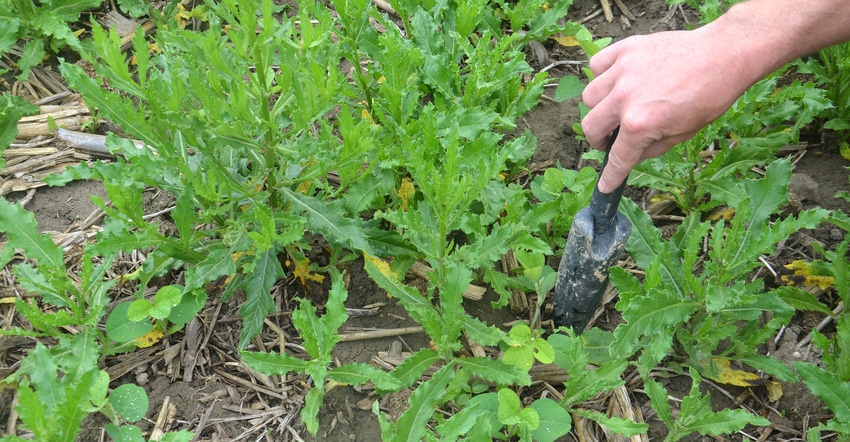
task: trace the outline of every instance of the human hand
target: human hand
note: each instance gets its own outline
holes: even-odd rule
[[[582,97],[585,104],[591,109],[582,122],[584,135],[592,147],[601,149],[606,145],[610,134],[618,125],[621,130],[610,151],[608,163],[599,180],[599,191],[609,194],[626,178],[633,167],[644,159],[661,155],[677,144],[691,138],[701,129],[725,112],[746,89],[758,80],[759,73],[747,67],[732,41],[708,26],[692,31],[672,31],[627,38],[602,50],[591,59],[590,68],[595,77],[585,89]]]

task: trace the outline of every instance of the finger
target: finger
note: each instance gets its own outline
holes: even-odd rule
[[[594,76],[598,76],[608,70],[616,61],[619,55],[619,49],[620,47],[619,42],[608,46],[597,53],[589,60],[589,69],[593,72]]]
[[[620,118],[613,104],[613,100],[609,97],[590,110],[581,122],[583,134],[587,141],[592,147],[600,150],[604,150],[610,135],[620,124]]]
[[[610,94],[616,84],[617,80],[616,76],[613,71],[609,70],[597,76],[586,86],[582,92],[582,102],[591,109],[595,107]]]
[[[634,166],[643,159],[643,153],[646,148],[652,141],[639,136],[625,132],[621,126],[619,134],[612,146],[609,155],[608,162],[600,177],[598,185],[599,190],[603,193],[609,193],[615,190],[628,176]]]

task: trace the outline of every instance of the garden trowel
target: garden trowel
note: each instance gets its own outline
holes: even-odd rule
[[[631,224],[625,216],[618,212],[618,206],[627,180],[612,192],[606,195],[598,190],[598,179],[589,204],[575,216],[567,241],[565,250],[559,265],[554,298],[554,319],[556,326],[572,327],[578,335],[584,330],[601,304],[609,279],[609,268],[617,264],[631,230]],[[599,176],[605,168],[611,148],[618,132],[616,129],[611,136]]]

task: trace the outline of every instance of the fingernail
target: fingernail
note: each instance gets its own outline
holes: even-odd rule
[[[613,189],[611,188],[603,177],[600,177],[599,181],[597,186],[600,192],[606,194],[610,193]]]

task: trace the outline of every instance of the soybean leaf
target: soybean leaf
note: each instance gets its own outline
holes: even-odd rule
[[[571,416],[567,410],[556,402],[547,398],[542,398],[533,402],[530,407],[536,410],[540,419],[538,427],[533,432],[533,440],[540,442],[553,442],[570,431],[572,423]]]
[[[109,397],[109,401],[116,413],[122,416],[129,422],[135,422],[141,420],[147,414],[148,408],[148,398],[144,389],[134,384],[124,384],[115,388]]]

